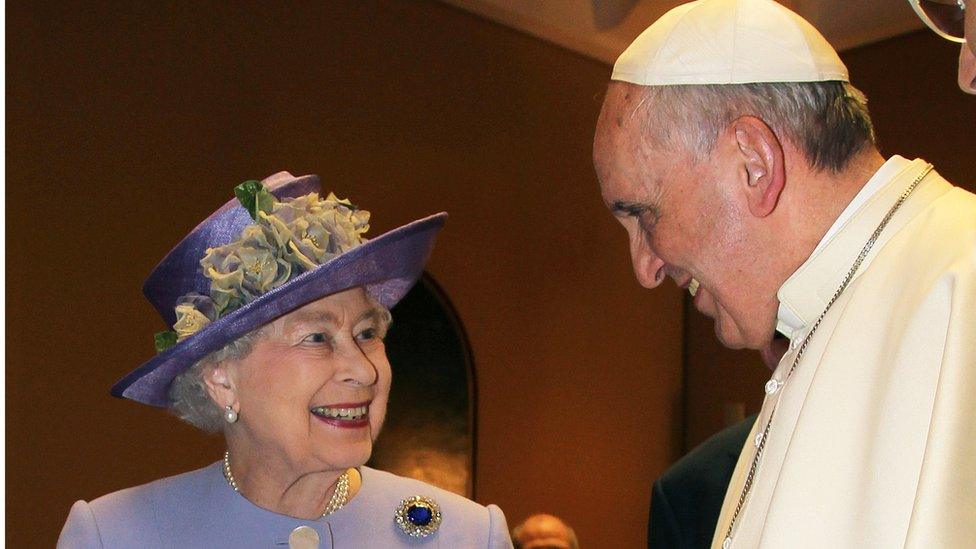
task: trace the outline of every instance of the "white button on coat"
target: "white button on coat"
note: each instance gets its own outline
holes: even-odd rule
[[[314,528],[303,525],[295,528],[288,537],[289,549],[318,549],[320,540],[318,532]]]

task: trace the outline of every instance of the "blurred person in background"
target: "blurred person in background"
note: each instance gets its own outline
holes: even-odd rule
[[[546,514],[536,514],[527,518],[513,529],[512,534],[513,545],[517,549],[578,549],[579,545],[574,530],[557,517]]]

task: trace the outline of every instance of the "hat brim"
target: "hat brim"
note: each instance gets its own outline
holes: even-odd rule
[[[439,230],[444,224],[447,214],[439,213],[390,231],[324,263],[315,269],[302,274],[215,321],[196,333],[157,355],[124,377],[111,388],[111,395],[154,406],[165,407],[170,404],[168,393],[172,380],[198,361],[229,343],[285,314],[323,297],[351,288],[361,286],[384,306],[391,307],[405,295],[421,275]]]

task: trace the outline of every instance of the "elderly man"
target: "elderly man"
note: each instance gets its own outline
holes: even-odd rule
[[[764,406],[735,468],[713,539],[713,547],[970,547],[976,537],[976,292],[976,196],[952,186],[923,161],[893,156],[885,161],[876,148],[863,95],[850,85],[846,68],[820,34],[799,16],[770,0],[702,0],[674,8],[643,33],[617,60],[596,132],[594,161],[605,203],[627,230],[634,271],[641,284],[653,289],[669,276],[694,295],[694,307],[713,318],[718,338],[729,347],[763,348],[777,329],[790,339],[790,348],[766,384]]]
[[[925,24],[941,37],[948,40],[961,43],[958,67],[958,85],[964,91],[971,94],[976,94],[976,5],[973,5],[967,9],[966,0],[907,0]],[[969,0],[970,4],[976,4],[975,0]]]

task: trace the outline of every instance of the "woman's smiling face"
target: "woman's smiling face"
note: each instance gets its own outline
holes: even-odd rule
[[[260,454],[263,459],[280,461],[286,468],[303,471],[340,470],[367,462],[384,419],[391,382],[391,372],[383,341],[389,320],[388,312],[369,299],[362,288],[353,288],[312,302],[266,325],[254,342],[250,353],[242,359],[224,362],[215,367],[210,379],[231,388],[239,420],[226,434],[235,438],[235,446],[246,452]]]

